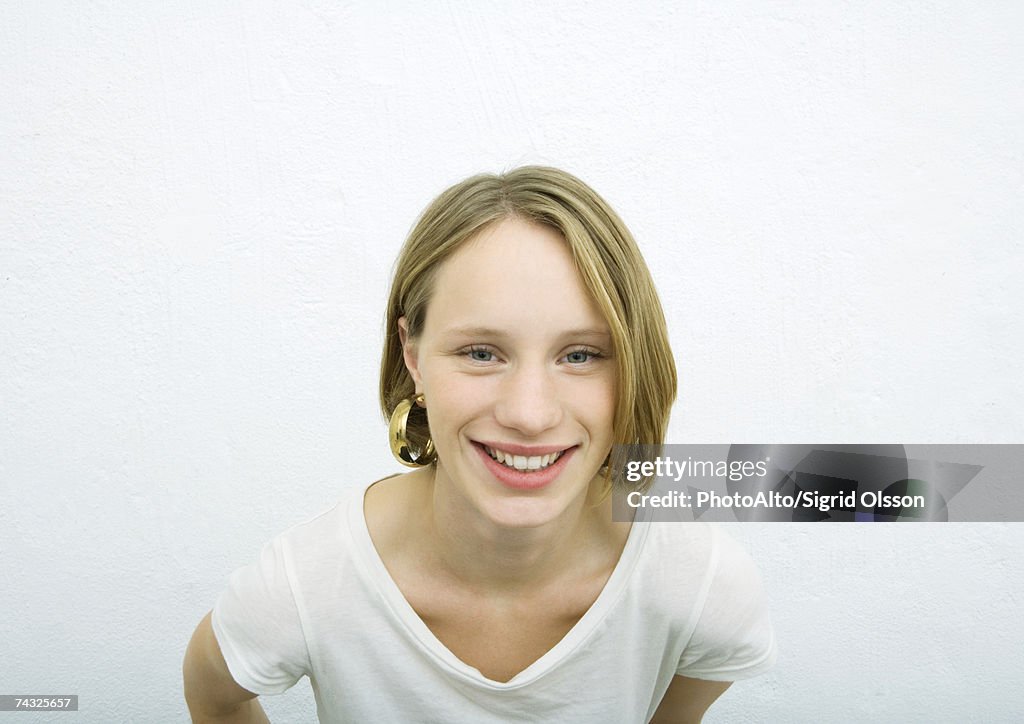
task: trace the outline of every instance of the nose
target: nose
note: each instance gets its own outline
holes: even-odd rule
[[[557,387],[550,371],[531,365],[509,371],[502,382],[495,410],[495,416],[499,424],[505,427],[516,430],[528,437],[535,437],[546,431],[555,427],[562,421],[563,410]]]

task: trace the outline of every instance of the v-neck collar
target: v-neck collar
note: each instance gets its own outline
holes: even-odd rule
[[[394,617],[418,645],[451,674],[467,682],[493,690],[513,690],[527,685],[540,678],[570,656],[591,634],[612,608],[626,587],[646,538],[649,526],[639,521],[634,521],[618,561],[596,600],[564,637],[543,655],[507,682],[498,682],[485,677],[479,670],[462,661],[438,639],[411,606],[390,574],[372,541],[365,518],[364,503],[365,493],[374,483],[353,492],[348,501],[347,519],[357,565],[369,584],[380,593]]]

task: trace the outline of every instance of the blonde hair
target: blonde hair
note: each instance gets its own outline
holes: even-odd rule
[[[389,418],[400,401],[413,395],[416,387],[406,368],[397,322],[404,315],[411,339],[421,334],[438,267],[468,240],[490,225],[513,216],[558,230],[566,240],[582,280],[609,325],[617,368],[616,404],[613,425],[615,445],[662,445],[678,382],[663,313],[652,278],[632,235],[609,205],[586,184],[565,171],[550,167],[525,166],[500,174],[477,174],[447,189],[426,208],[411,231],[399,255],[388,302],[380,382],[380,401],[384,417]],[[407,437],[413,446],[421,448],[430,435],[426,418],[422,415],[408,418]]]

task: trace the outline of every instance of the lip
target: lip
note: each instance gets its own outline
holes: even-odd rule
[[[499,450],[517,455],[522,455],[527,457],[534,456],[542,456],[548,454],[560,452],[575,447],[572,445],[567,445],[529,446],[485,440],[473,440],[475,444],[486,446],[490,448]]]
[[[519,490],[533,490],[545,487],[555,480],[561,473],[568,461],[576,451],[577,446],[565,447],[535,447],[516,445],[494,444],[473,441],[473,445],[479,453],[484,464],[498,482],[508,487]],[[513,469],[493,459],[484,448],[484,445],[517,455],[537,456],[564,451],[559,459],[544,469],[530,472]]]

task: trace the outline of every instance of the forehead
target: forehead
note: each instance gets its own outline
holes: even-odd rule
[[[608,330],[607,324],[583,283],[575,266],[568,244],[560,232],[549,226],[514,218],[504,220],[485,229],[455,252],[438,270],[427,311],[425,331],[442,332],[460,327],[481,326],[509,331],[557,334],[572,329]]]

